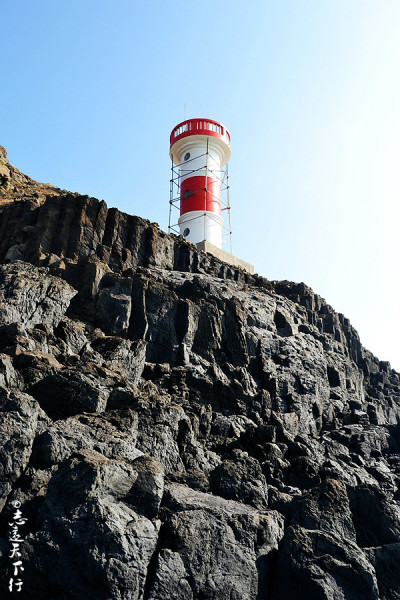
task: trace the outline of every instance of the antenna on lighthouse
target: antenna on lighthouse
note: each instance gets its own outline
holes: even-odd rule
[[[169,231],[182,235],[189,241],[196,244],[209,243],[217,249],[222,249],[223,233],[229,237],[230,248],[232,252],[231,239],[229,193],[227,163],[230,157],[230,135],[226,127],[216,121],[208,119],[188,119],[179,124],[172,130],[170,138],[170,156],[172,160],[170,190],[170,208]],[[172,224],[173,218],[173,208],[178,208],[179,204],[180,216],[177,223]],[[227,211],[227,225],[223,222],[222,211]]]

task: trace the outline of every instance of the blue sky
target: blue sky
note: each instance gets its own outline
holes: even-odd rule
[[[15,0],[2,3],[1,44],[0,144],[7,148],[10,162],[39,181],[49,181],[59,187],[105,199],[109,206],[156,221],[164,231],[168,225],[170,162],[168,154],[170,129],[185,117],[208,117],[225,123],[232,135],[232,156],[229,164],[234,254],[254,264],[257,272],[268,278],[306,282],[338,311],[344,313],[360,333],[362,343],[380,358],[400,370],[399,202],[400,198],[400,4],[398,0],[260,1],[147,2],[86,0],[64,2]]]

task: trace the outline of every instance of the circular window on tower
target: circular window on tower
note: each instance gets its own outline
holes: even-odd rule
[[[189,160],[190,156],[190,154],[188,151],[184,156],[184,161],[185,161]]]
[[[191,194],[190,190],[186,190],[184,193],[184,199],[188,198]]]
[[[189,228],[185,228],[183,232],[183,236],[186,237],[190,234],[190,230]]]

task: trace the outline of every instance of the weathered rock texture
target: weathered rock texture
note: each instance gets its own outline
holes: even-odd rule
[[[57,195],[61,190],[50,184],[39,183],[28,176],[22,173],[8,162],[7,153],[4,147],[0,145],[0,204],[7,203],[16,199],[30,199],[39,203],[44,201],[47,195]]]
[[[61,192],[40,202],[32,198],[4,204],[0,217],[0,500],[1,598],[5,597],[13,569],[8,536],[13,501],[19,501],[26,523],[21,527],[22,599],[149,600],[393,600],[400,597],[399,559],[400,555],[400,375],[363,348],[349,321],[303,284],[270,281],[232,268],[184,241],[161,232],[155,224],[107,208],[103,201]]]

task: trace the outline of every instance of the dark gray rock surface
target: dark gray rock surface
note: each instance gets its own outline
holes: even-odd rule
[[[363,348],[351,323],[302,283],[274,282],[237,270],[140,218],[126,215],[92,198],[62,192],[41,202],[30,199],[5,205],[0,216],[0,500],[1,598],[5,597],[12,568],[8,527],[16,500],[27,522],[23,526],[21,599],[166,600],[392,600],[400,597],[399,557],[400,553],[400,375]]]

